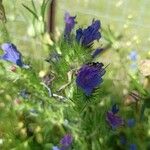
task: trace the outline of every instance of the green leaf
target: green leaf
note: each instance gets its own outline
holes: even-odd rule
[[[24,7],[37,19],[38,19],[38,15],[36,14],[37,13],[32,10],[27,6],[23,4],[22,3],[23,7]]]
[[[136,79],[135,79],[130,75],[129,75],[131,79],[131,83],[132,87],[139,91],[141,94],[146,95],[147,95],[147,92],[140,83],[137,82]]]
[[[41,6],[41,15],[44,21],[46,7],[49,1],[50,0],[43,0],[43,2]],[[51,1],[50,2],[51,4]]]

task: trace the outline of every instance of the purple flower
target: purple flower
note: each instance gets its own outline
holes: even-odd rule
[[[104,49],[102,48],[97,48],[92,54],[93,59],[94,58],[101,53]]]
[[[61,150],[66,150],[71,146],[73,139],[71,135],[70,134],[66,134],[60,141],[61,146]]]
[[[113,114],[116,114],[119,110],[119,106],[116,104],[115,103],[112,107],[112,110],[111,110]]]
[[[119,116],[110,111],[108,111],[107,114],[106,119],[109,124],[112,128],[112,129],[116,129],[116,128],[121,126],[124,125],[124,120]]]
[[[74,27],[76,23],[75,18],[77,17],[75,16],[69,16],[71,15],[67,12],[66,14],[65,12],[65,24],[66,22],[65,26],[64,37],[68,40],[69,37],[71,32]]]
[[[82,66],[79,70],[79,73],[78,71],[76,82],[77,86],[81,88],[87,96],[90,96],[92,92],[96,87],[102,83],[102,77],[105,73],[105,69],[103,68],[103,64],[98,62],[97,63],[93,62]]]
[[[77,42],[86,47],[88,47],[92,45],[94,40],[99,40],[101,38],[101,34],[100,34],[99,30],[101,26],[100,21],[98,20],[95,21],[93,20],[91,25],[85,29],[83,29],[79,28],[76,32],[76,38]]]
[[[11,43],[3,43],[1,46],[1,47],[4,52],[5,53],[1,56],[0,57],[1,58],[7,61],[9,61],[21,67],[23,66],[23,63],[21,58],[21,54],[17,49],[15,45]]]
[[[135,144],[130,144],[129,150],[137,150],[137,145]]]
[[[134,127],[136,123],[135,119],[133,118],[129,119],[128,119],[127,123],[129,127]]]
[[[66,146],[68,146],[72,143],[73,139],[71,135],[70,134],[66,134],[61,140],[61,142],[60,140],[61,145]]]
[[[55,147],[54,145],[52,150],[68,150],[70,147],[73,141],[73,139],[71,135],[70,134],[66,134],[60,141],[60,145],[62,145],[60,147],[56,146]]]

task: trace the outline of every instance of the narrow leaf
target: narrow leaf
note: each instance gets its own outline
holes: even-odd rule
[[[41,15],[44,21],[45,16],[45,12],[47,4],[48,4],[49,0],[43,0],[43,2],[41,6]],[[51,4],[51,1],[50,2]]]
[[[34,3],[34,0],[31,0],[32,6],[34,10],[35,13],[37,13],[37,10]]]
[[[38,18],[38,17],[36,13],[28,7],[26,5],[22,4],[24,8],[25,7],[37,20]]]

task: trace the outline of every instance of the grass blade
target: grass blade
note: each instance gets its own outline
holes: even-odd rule
[[[35,6],[34,0],[31,0],[32,6],[34,10],[35,13],[37,13],[37,10]]]
[[[35,13],[37,12],[35,12],[28,7],[26,5],[22,4],[24,8],[25,7],[36,19],[38,19],[38,15]]]
[[[41,15],[44,21],[45,15],[45,13],[46,7],[49,1],[50,1],[51,4],[51,0],[43,0],[43,2],[41,6]]]

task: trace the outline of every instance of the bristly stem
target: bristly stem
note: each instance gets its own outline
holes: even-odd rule
[[[86,107],[88,103],[88,101],[86,101],[85,105],[82,107],[81,112],[82,113]]]

